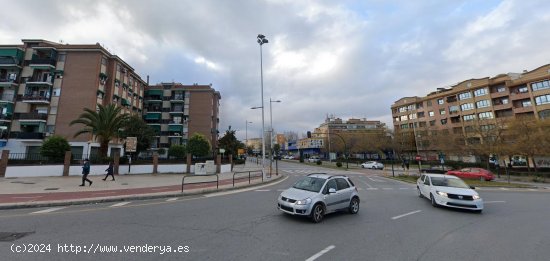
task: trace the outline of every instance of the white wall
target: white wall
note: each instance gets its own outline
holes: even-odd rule
[[[63,170],[63,165],[39,165],[37,166],[8,166],[6,172],[6,177],[39,177],[58,176],[62,176]],[[169,165],[158,165],[158,173],[184,173],[186,170],[186,164],[173,164]],[[153,170],[153,165],[131,165],[131,175],[136,174],[150,174]],[[90,169],[90,175],[105,175],[108,164],[103,165],[92,165]],[[82,175],[82,166],[70,166],[69,171],[69,176],[77,176]],[[128,175],[128,165],[119,165],[119,174],[124,175]],[[230,163],[225,165],[221,165],[221,172],[224,173],[231,172],[231,167]],[[194,173],[194,165],[192,165],[190,169],[191,173]]]

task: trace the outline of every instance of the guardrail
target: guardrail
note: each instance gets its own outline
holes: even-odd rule
[[[185,180],[187,178],[192,177],[196,177],[213,176],[211,175],[203,175],[199,176],[193,175],[195,176],[184,176],[182,179],[182,194],[184,190]],[[215,174],[216,178],[216,189],[219,189],[219,175],[217,174]],[[208,183],[212,183],[215,181],[205,181],[201,182],[187,183],[188,184],[197,184]]]
[[[254,177],[259,176],[256,174],[260,174],[258,175],[261,176],[262,180],[262,182],[264,181],[263,178],[263,174],[261,170],[253,170],[255,171],[250,171],[234,172],[233,177],[233,187],[235,187],[235,181],[236,179],[235,176],[239,174],[244,174],[248,173],[248,179],[250,185],[252,177]],[[237,178],[238,179],[236,180],[245,178],[246,177],[240,177],[242,178]],[[254,176],[252,176],[252,173],[255,173]]]

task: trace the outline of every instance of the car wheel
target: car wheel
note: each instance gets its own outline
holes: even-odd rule
[[[439,206],[435,200],[434,196],[432,195],[434,194],[430,194],[430,197],[431,203],[433,207],[437,207]]]
[[[359,200],[355,197],[351,199],[349,209],[350,214],[357,214],[359,210]]]
[[[313,208],[311,215],[311,218],[312,222],[317,223],[321,222],[324,216],[325,211],[323,206],[320,204],[316,204]]]
[[[424,197],[421,192],[418,186],[417,188],[417,192],[419,197],[422,198]]]
[[[377,168],[374,166],[372,167],[370,168],[374,170]]]

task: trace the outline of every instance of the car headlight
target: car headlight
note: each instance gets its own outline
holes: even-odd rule
[[[310,204],[312,200],[309,198],[307,198],[303,200],[298,200],[296,201],[296,205],[303,205]]]
[[[447,193],[439,191],[437,191],[437,194],[444,197],[448,197]]]
[[[475,200],[480,199],[480,196],[476,195],[474,195],[471,197]]]

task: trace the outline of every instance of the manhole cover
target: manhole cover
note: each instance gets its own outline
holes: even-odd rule
[[[45,190],[57,190],[60,188],[45,188]]]
[[[33,233],[35,232],[0,232],[0,242],[8,242],[16,240]]]

